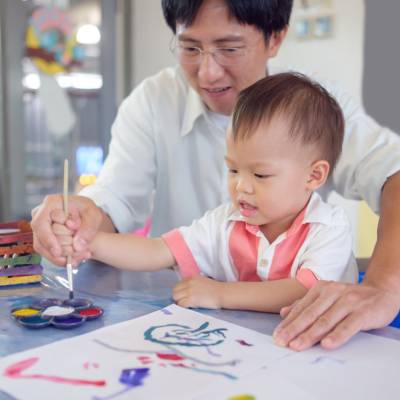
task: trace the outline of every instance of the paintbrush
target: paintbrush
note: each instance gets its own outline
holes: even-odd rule
[[[65,159],[64,164],[63,188],[63,204],[64,212],[67,219],[68,217],[69,212],[68,207],[68,196],[69,170],[68,159]],[[73,275],[71,255],[68,255],[67,258],[67,266],[66,264],[68,280],[69,288],[69,299],[73,299],[74,296],[73,291]]]

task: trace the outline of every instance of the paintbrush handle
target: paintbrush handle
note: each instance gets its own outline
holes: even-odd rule
[[[68,205],[68,195],[69,189],[68,191],[69,177],[69,168],[68,161],[69,160],[65,159],[64,164],[63,188],[63,205],[65,216],[67,219],[68,217],[69,212]],[[67,258],[67,273],[70,293],[70,297],[74,296],[73,295],[73,277],[72,264],[72,260],[70,255],[68,255]]]

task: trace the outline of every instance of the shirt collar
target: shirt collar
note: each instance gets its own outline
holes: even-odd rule
[[[192,130],[196,120],[202,115],[205,115],[206,111],[206,107],[203,102],[201,98],[198,94],[192,87],[188,86],[188,90],[183,117],[181,130],[180,134],[183,136],[187,135]]]
[[[321,197],[315,192],[313,192],[307,205],[296,218],[286,233],[289,236],[296,232],[303,224],[312,223],[320,223],[326,225],[330,225],[332,221],[332,214],[330,206],[326,203],[322,201]],[[238,210],[233,209],[231,213],[228,217],[228,221],[239,221],[245,223],[246,226],[246,230],[255,235],[257,235],[260,230],[258,225],[251,225],[244,222],[244,219]]]

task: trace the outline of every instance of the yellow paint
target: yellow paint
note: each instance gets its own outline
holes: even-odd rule
[[[358,216],[357,236],[356,241],[356,257],[361,258],[368,258],[371,256],[377,237],[377,229],[379,217],[375,214],[373,212],[365,202],[361,202],[359,207]]]
[[[239,395],[231,397],[230,396],[228,400],[255,400],[257,399],[254,396],[250,395],[243,394],[245,395]]]
[[[11,314],[15,317],[20,317],[31,316],[39,314],[39,310],[37,310],[30,308],[24,308],[16,310]]]

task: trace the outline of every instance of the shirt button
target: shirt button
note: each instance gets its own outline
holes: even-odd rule
[[[267,267],[268,265],[268,260],[266,259],[262,259],[260,262],[260,266],[263,267]]]

